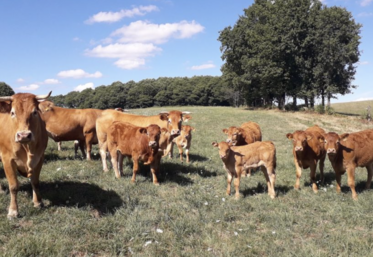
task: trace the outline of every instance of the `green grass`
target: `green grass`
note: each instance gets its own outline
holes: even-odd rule
[[[6,217],[10,197],[8,193],[0,195],[0,256],[205,256],[372,256],[373,244],[373,190],[363,190],[367,174],[365,170],[360,168],[355,172],[359,200],[353,202],[345,174],[342,178],[342,194],[335,193],[335,177],[329,162],[325,163],[326,183],[320,187],[318,194],[313,193],[309,181],[309,170],[304,170],[301,179],[301,191],[294,190],[295,176],[291,142],[285,137],[286,133],[317,124],[329,131],[348,132],[371,128],[370,124],[364,124],[354,117],[338,117],[274,111],[250,111],[242,109],[217,107],[175,107],[175,109],[191,111],[193,119],[188,123],[197,129],[193,134],[190,164],[180,163],[176,149],[174,149],[174,159],[162,159],[160,187],[153,186],[148,167],[142,166],[136,185],[130,184],[131,162],[125,161],[125,176],[116,180],[113,171],[103,173],[97,147],[94,148],[93,161],[73,159],[73,142],[64,142],[62,152],[58,152],[56,143],[50,140],[46,153],[46,161],[41,172],[41,193],[46,207],[40,210],[32,207],[31,187],[27,179],[20,177],[21,187],[18,195],[20,218],[9,221]],[[241,180],[239,200],[235,200],[233,195],[225,196],[226,176],[216,148],[211,147],[211,142],[225,140],[222,129],[232,125],[237,125],[250,120],[259,123],[262,129],[263,140],[273,140],[277,150],[277,173],[276,188],[277,197],[273,200],[267,195],[265,179],[261,172],[254,172],[252,176]],[[137,113],[150,115],[169,108],[152,108],[133,111]],[[0,183],[7,189],[7,182],[0,168]]]
[[[373,108],[373,100],[368,100],[370,101],[359,101],[353,102],[339,103],[335,103],[330,106],[336,111],[336,112],[349,115],[358,115],[360,116],[365,115],[367,110],[366,110],[368,106],[371,106]],[[371,115],[373,115],[373,110],[372,108],[371,111]]]

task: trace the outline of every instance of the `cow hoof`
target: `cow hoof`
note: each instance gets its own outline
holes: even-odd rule
[[[159,182],[154,182],[152,183],[156,186],[160,186]]]
[[[38,203],[34,203],[34,208],[36,208],[40,209],[44,207],[44,203],[42,202]]]
[[[7,216],[8,220],[12,220],[13,219],[18,218],[18,211],[13,210],[11,211],[10,209]]]

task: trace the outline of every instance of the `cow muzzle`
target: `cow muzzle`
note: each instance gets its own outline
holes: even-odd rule
[[[174,129],[172,130],[171,131],[171,135],[179,135],[180,134],[180,130],[176,129],[178,130]]]
[[[32,139],[32,132],[28,130],[29,131],[18,131],[15,136],[15,141],[19,143],[27,143],[31,141]]]
[[[156,141],[149,141],[149,147],[155,148],[156,146],[157,148],[157,144],[158,145]]]
[[[334,148],[328,148],[327,150],[327,154],[335,154],[336,153],[336,149]]]
[[[297,146],[297,148],[296,146],[294,150],[298,152],[303,151],[303,147],[299,146]]]

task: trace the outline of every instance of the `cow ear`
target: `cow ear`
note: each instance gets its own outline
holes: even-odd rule
[[[326,138],[322,135],[318,136],[318,139],[320,143],[324,143],[325,139]]]
[[[218,147],[218,143],[214,141],[214,142],[211,143],[213,147]]]
[[[240,134],[241,136],[244,132],[244,129],[240,128],[237,128],[239,136]]]
[[[10,113],[11,109],[11,101],[3,101],[5,102],[0,102],[0,113]]]
[[[191,130],[193,131],[197,130],[193,127],[191,127]]]
[[[306,134],[306,138],[308,142],[310,140],[314,137],[312,135],[308,134]]]
[[[146,134],[147,133],[147,129],[145,128],[139,128],[139,132],[142,134]]]
[[[168,120],[168,118],[169,114],[167,113],[160,113],[159,115],[161,120],[164,120],[162,121],[167,120]]]
[[[228,134],[228,129],[223,129],[223,131],[222,129],[223,133]]]
[[[162,134],[164,134],[168,132],[169,131],[165,128],[162,128],[161,131]]]
[[[293,134],[291,133],[287,133],[286,136],[288,139],[293,139]]]
[[[349,135],[349,133],[345,133],[341,135],[340,134],[339,138],[341,141],[345,141]]]
[[[188,114],[185,114],[182,116],[183,122],[187,122],[192,119],[192,116]]]

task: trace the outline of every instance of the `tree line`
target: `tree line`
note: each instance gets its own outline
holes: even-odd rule
[[[304,99],[306,106],[314,107],[314,98],[319,97],[323,106],[338,94],[348,94],[356,86],[352,84],[360,54],[359,48],[360,32],[361,25],[355,22],[350,12],[340,7],[327,7],[318,0],[255,0],[254,4],[247,8],[233,27],[229,26],[220,31],[218,39],[221,43],[222,58],[224,62],[222,69],[223,75],[244,97],[248,105],[255,106],[271,105],[275,102],[281,110],[284,106],[286,98],[292,97],[294,108],[297,104],[297,99]]]

